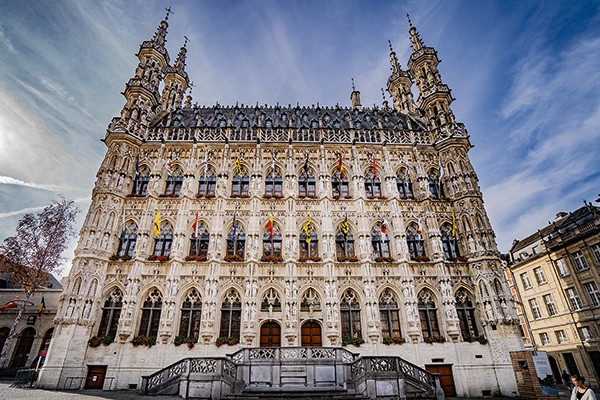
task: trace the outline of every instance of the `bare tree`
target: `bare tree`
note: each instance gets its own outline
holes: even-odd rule
[[[79,211],[72,200],[62,198],[58,201],[54,201],[38,214],[26,214],[18,223],[16,230],[16,236],[6,238],[0,246],[0,255],[5,259],[5,266],[0,265],[0,271],[10,276],[11,280],[23,290],[19,297],[19,310],[0,354],[0,367],[5,366],[7,352],[11,341],[15,335],[17,326],[22,316],[25,307],[30,298],[37,290],[46,286],[49,281],[49,274],[58,271],[60,266],[65,260],[62,254],[69,243],[69,239],[75,236],[74,222],[76,215]]]

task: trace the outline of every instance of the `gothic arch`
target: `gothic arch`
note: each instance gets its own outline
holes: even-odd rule
[[[490,292],[491,294],[490,288],[488,284],[484,279],[480,279],[477,286],[481,297],[483,298],[486,297],[490,297]]]
[[[176,302],[177,304],[181,305],[185,300],[190,291],[195,290],[197,291],[200,297],[201,301],[203,301],[205,296],[203,290],[197,282],[187,282],[178,290],[178,294]]]
[[[110,281],[112,282],[107,282],[104,289],[103,288],[100,300],[104,300],[110,296],[115,290],[119,290],[123,295],[125,293],[125,289],[121,283],[116,281]]]
[[[96,294],[99,280],[97,279],[99,278],[94,277],[91,281],[87,291],[87,296],[92,297],[96,297]]]
[[[273,168],[272,167],[272,163],[268,162],[266,166],[264,166],[262,170],[263,176],[268,177],[272,175]],[[283,178],[283,172],[285,169],[280,163],[276,161],[275,164],[275,177],[279,176]]]
[[[105,227],[108,230],[112,230],[114,229],[114,225],[116,218],[116,212],[114,211],[110,211],[108,215],[107,221]]]
[[[376,292],[378,300],[385,290],[387,290],[391,291],[394,295],[397,301],[399,306],[401,305],[401,301],[403,297],[401,291],[398,290],[398,288],[390,284],[384,284],[386,285],[382,285]]]
[[[138,290],[137,303],[138,305],[142,304],[145,300],[153,291],[155,289],[160,293],[161,297],[165,298],[164,297],[165,289],[162,285],[157,283],[156,281],[153,281],[148,283],[141,287],[139,291]]]
[[[82,276],[78,274],[75,278],[73,284],[71,293],[74,295],[78,295],[79,294],[81,290],[82,280]]]
[[[240,285],[239,284],[234,282],[231,282],[219,289],[216,296],[219,306],[219,308],[221,303],[226,300],[227,295],[231,290],[235,290],[237,293],[240,299],[241,302],[243,298],[242,294],[244,293],[244,288]]]
[[[249,171],[252,169],[248,166],[246,161],[239,160],[239,171],[236,171],[235,161],[234,159],[233,165],[231,168],[230,176],[229,181],[232,181],[235,176],[241,176],[239,177],[249,176]]]
[[[423,283],[416,288],[417,298],[418,299],[424,294],[429,294],[436,305],[439,306],[441,303],[441,297],[437,289],[430,284],[428,283]]]
[[[473,290],[473,288],[470,288],[463,284],[458,284],[454,289],[454,297],[461,291],[465,292],[465,293],[473,299],[474,302],[475,300],[475,294]]]
[[[363,289],[354,283],[350,282],[348,282],[338,288],[338,298],[341,303],[341,300],[345,292],[349,290],[355,292],[356,298],[361,306],[361,310],[364,306],[364,297],[365,297]]]
[[[257,295],[257,299],[262,301],[263,298],[268,291],[272,289],[273,290],[277,293],[282,302],[283,302],[284,297],[283,296],[284,291],[282,287],[281,286],[273,282],[270,283],[264,286],[259,289]],[[291,299],[294,300],[298,300],[296,299]]]

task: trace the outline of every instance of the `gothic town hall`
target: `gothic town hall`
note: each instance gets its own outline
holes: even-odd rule
[[[508,351],[522,349],[514,308],[476,174],[467,156],[471,145],[465,126],[455,120],[451,107],[453,98],[438,69],[439,57],[410,23],[411,54],[404,70],[390,43],[391,72],[386,85],[393,104],[363,108],[358,90],[352,91],[349,106],[193,105],[186,65],[187,45],[182,46],[173,62],[165,46],[168,29],[168,14],[151,39],[142,42],[137,55],[140,61],[125,86],[123,110],[109,123],[104,140],[106,148],[55,322],[56,330],[38,385],[61,389],[75,386],[111,389],[136,388],[147,394],[166,393],[199,398],[242,398],[254,394],[298,392],[362,398],[386,398],[500,395],[514,396],[517,390]]]

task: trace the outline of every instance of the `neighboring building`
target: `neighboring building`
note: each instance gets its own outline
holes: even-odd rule
[[[77,376],[113,377],[111,388],[139,387],[141,377],[186,357],[223,356],[245,347],[345,346],[362,355],[395,355],[441,374],[447,395],[515,394],[516,386],[508,351],[522,349],[514,306],[477,180],[467,154],[471,147],[464,125],[456,122],[450,106],[453,99],[437,68],[439,61],[435,49],[425,46],[414,27],[409,30],[413,49],[405,72],[391,49],[391,75],[386,83],[395,107],[361,107],[359,91],[351,92],[351,106],[193,106],[190,95],[183,101],[190,82],[185,68],[186,46],[182,47],[173,65],[164,46],[168,23],[164,19],[152,39],[141,43],[138,65],[124,92],[126,103],[119,116],[110,121],[104,141],[108,150],[101,165],[56,322],[58,331],[39,381],[42,387],[62,387]],[[421,95],[415,103],[412,96],[413,78]],[[176,345],[188,340],[193,348]]]
[[[556,380],[560,382],[562,369],[572,374],[579,373],[585,376],[592,386],[597,386],[600,382],[600,338],[598,334],[600,319],[600,208],[588,204],[571,213],[559,213],[555,221],[524,239],[515,241],[510,252],[511,264],[509,268],[512,275],[514,293],[519,304],[518,310],[526,346],[530,348],[548,353]]]
[[[0,366],[0,375],[12,375],[18,369],[38,366],[43,364],[45,352],[48,348],[54,331],[54,320],[58,306],[59,298],[62,292],[62,286],[54,276],[50,275],[46,287],[38,289],[30,299],[28,303],[13,302],[18,296],[23,299],[22,290],[16,282],[12,281],[8,274],[0,274],[0,350],[4,346],[20,307],[24,304],[25,308],[21,318],[16,328],[16,335],[11,342],[8,349],[5,365]],[[45,309],[40,312],[40,305],[44,299]],[[42,356],[38,365],[38,357]],[[0,264],[5,262],[0,259]]]

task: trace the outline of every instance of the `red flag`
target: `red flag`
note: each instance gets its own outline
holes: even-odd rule
[[[193,226],[192,226],[194,233],[194,237],[198,237],[198,212],[196,212],[195,220]]]
[[[375,177],[377,173],[377,165],[375,156],[373,154],[372,158],[373,162],[373,176]]]
[[[343,163],[342,154],[340,151],[339,155],[338,164],[338,168],[340,175],[340,179],[343,179],[344,175],[344,170]]]
[[[273,237],[273,216],[271,215],[266,225],[266,229],[269,231],[270,235],[270,239],[274,238]]]
[[[422,229],[423,231],[422,225],[422,221],[421,214],[419,214],[418,219],[418,227],[417,232],[420,237],[422,234]]]
[[[383,217],[382,216],[382,221],[380,226],[381,238],[384,242],[387,238],[387,235],[386,237],[387,231],[388,221]]]

